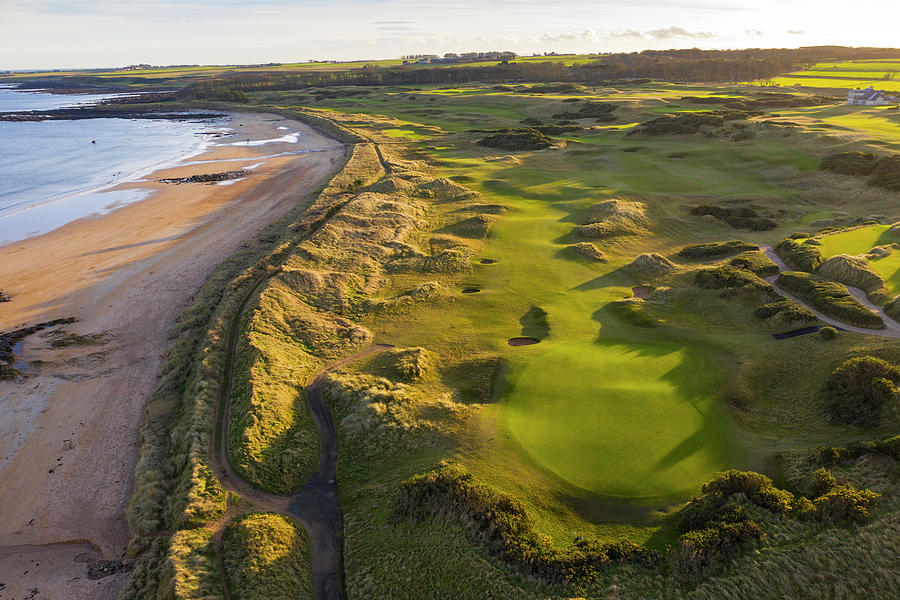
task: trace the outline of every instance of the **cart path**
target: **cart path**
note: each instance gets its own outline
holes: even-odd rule
[[[845,286],[851,295],[864,306],[881,317],[885,325],[885,329],[868,329],[847,324],[823,314],[807,303],[779,287],[776,283],[778,276],[771,276],[765,279],[779,295],[794,301],[813,312],[819,320],[829,325],[857,333],[887,337],[900,338],[900,324],[885,314],[883,308],[870,302],[864,290],[850,286]],[[792,270],[774,250],[771,246],[761,244],[760,248],[763,253],[778,266],[779,271],[788,271]]]

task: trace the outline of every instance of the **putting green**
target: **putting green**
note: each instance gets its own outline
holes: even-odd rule
[[[507,425],[517,441],[534,462],[574,485],[593,492],[624,497],[657,497],[674,495],[694,490],[717,470],[727,468],[730,456],[725,420],[715,403],[715,394],[722,381],[716,368],[692,349],[667,342],[633,343],[601,340],[597,342],[550,345],[511,375],[512,389],[507,398]]]
[[[817,238],[822,244],[821,249],[824,256],[829,257],[841,254],[860,255],[869,252],[873,247],[900,242],[900,236],[890,231],[891,225],[871,225]],[[883,258],[870,260],[870,265],[884,278],[887,289],[892,293],[900,293],[900,252],[894,250],[891,254]]]

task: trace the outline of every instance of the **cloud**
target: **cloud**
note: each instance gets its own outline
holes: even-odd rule
[[[805,30],[788,30],[787,32],[788,34],[797,35],[801,35],[806,33]]]
[[[641,32],[630,29],[625,30],[620,32],[611,32],[606,36],[611,39],[641,39],[645,36]]]
[[[749,29],[744,31],[745,35],[752,36],[756,36],[756,37],[764,35],[764,31],[757,29]]]
[[[715,33],[702,31],[692,32],[677,26],[672,26],[667,28],[651,30],[646,32],[649,37],[661,40],[679,38],[706,39],[715,38]]]

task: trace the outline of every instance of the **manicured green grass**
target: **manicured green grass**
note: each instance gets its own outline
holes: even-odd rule
[[[840,254],[859,255],[868,253],[871,249],[877,246],[887,245],[900,242],[900,236],[890,230],[890,225],[870,225],[816,238],[822,243],[820,247],[825,258]],[[893,294],[900,294],[900,251],[894,249],[889,255],[883,258],[874,258],[869,261],[871,266],[884,278],[887,289]]]
[[[673,496],[694,490],[714,472],[726,468],[730,459],[728,426],[716,402],[716,392],[723,378],[713,364],[689,346],[653,341],[602,340],[592,343],[558,343],[536,351],[532,360],[511,375],[512,389],[508,396],[507,423],[519,446],[534,462],[577,487],[607,495],[631,497]]]

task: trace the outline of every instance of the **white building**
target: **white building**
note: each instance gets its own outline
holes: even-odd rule
[[[870,86],[865,89],[854,89],[849,90],[847,104],[853,105],[876,106],[882,106],[900,103],[900,98],[887,95],[885,91],[879,91]]]

